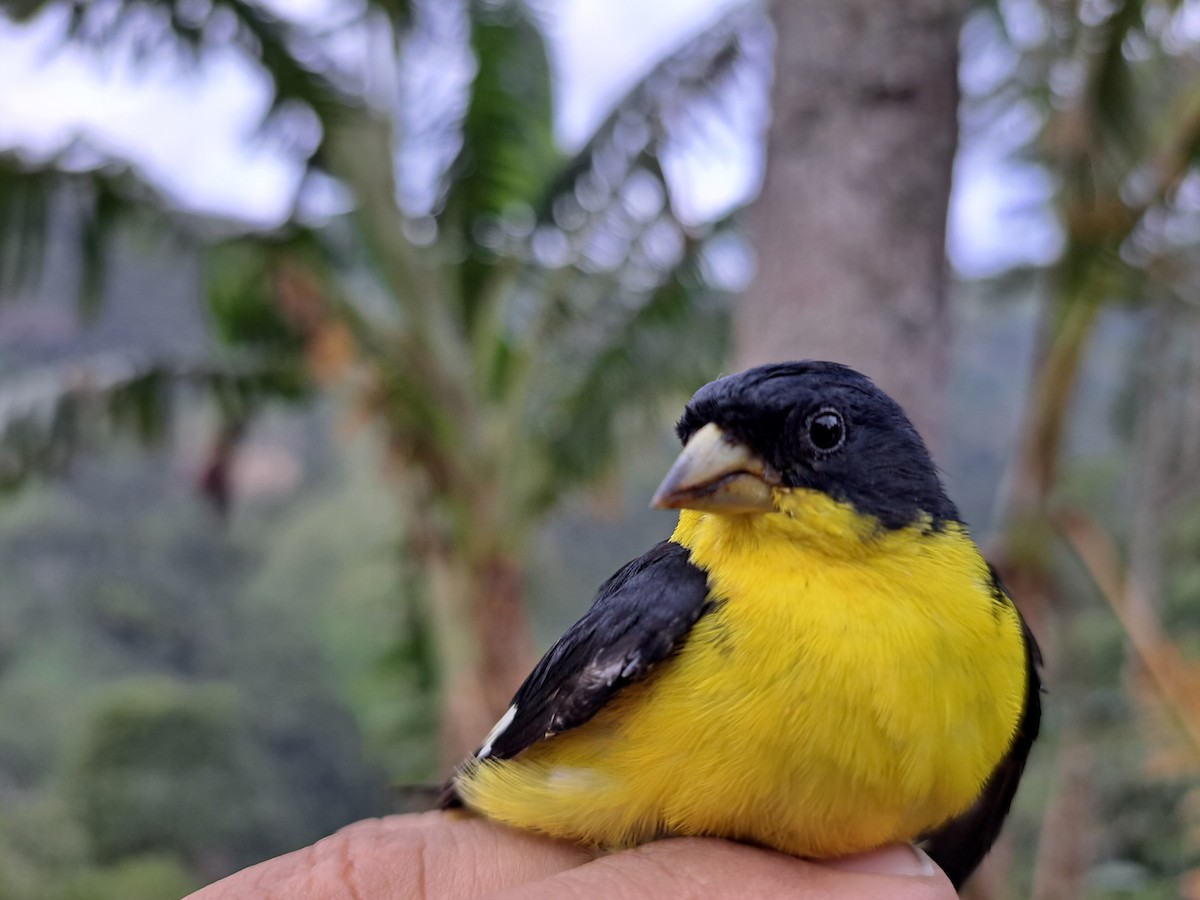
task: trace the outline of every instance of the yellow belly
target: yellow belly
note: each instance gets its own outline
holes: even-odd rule
[[[458,789],[469,807],[508,824],[608,847],[624,846],[667,834],[705,834],[753,841],[801,856],[834,856],[916,837],[969,807],[1012,741],[1021,712],[1026,674],[1019,620],[1012,606],[993,599],[985,568],[968,536],[956,527],[931,535],[917,528],[884,536],[865,553],[837,552],[821,537],[781,540],[777,527],[752,521],[705,530],[706,517],[685,513],[675,539],[691,548],[694,561],[710,571],[710,586],[721,604],[698,622],[679,652],[638,683],[627,688],[584,726],[535,744],[513,760],[482,763],[460,776]]]

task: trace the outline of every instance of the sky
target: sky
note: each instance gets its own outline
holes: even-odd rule
[[[99,151],[134,162],[148,179],[183,207],[209,213],[233,214],[266,224],[283,220],[301,172],[258,128],[270,101],[270,82],[236,51],[207,54],[199,78],[171,62],[133,62],[128,54],[112,53],[102,57],[60,48],[61,17],[45,16],[24,27],[0,19],[0,149],[19,147],[36,158],[54,154],[82,135]],[[556,137],[567,150],[578,147],[618,100],[659,58],[741,0],[558,0],[542,4],[556,82]],[[995,123],[984,141],[964,142],[957,163],[947,248],[954,266],[965,275],[987,275],[1019,262],[1043,262],[1056,251],[1056,230],[1045,205],[1050,185],[1037,172],[1004,160],[1029,122]],[[694,146],[668,163],[687,187],[681,198],[682,215],[695,220],[718,215],[754,194],[761,178],[762,150],[753,132],[761,127],[762,116],[750,107],[730,113],[741,120],[718,123],[702,148]],[[270,0],[291,17],[317,23],[337,8],[337,0]],[[973,59],[963,79],[984,79],[1005,61]]]

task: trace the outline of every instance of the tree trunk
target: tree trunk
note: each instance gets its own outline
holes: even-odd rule
[[[872,0],[776,0],[771,11],[779,40],[765,186],[753,219],[759,262],[758,277],[741,302],[736,323],[736,357],[740,366],[794,358],[834,359],[861,369],[900,401],[925,437],[936,445],[942,416],[948,330],[945,296],[945,227],[957,133],[957,48],[964,7],[962,0],[910,0],[886,4]]]
[[[403,497],[409,550],[420,569],[435,647],[441,703],[440,752],[443,769],[448,770],[476,748],[501,715],[533,662],[533,647],[525,605],[524,547],[529,536],[524,524],[509,521],[497,488],[501,478],[490,473],[471,482],[460,476],[463,470],[478,474],[485,471],[485,463],[475,459],[458,467],[451,467],[438,492],[417,486]]]
[[[520,563],[513,557],[495,552],[475,561],[452,544],[441,543],[424,548],[420,555],[428,587],[438,649],[443,707],[440,744],[443,768],[447,770],[476,748],[501,714],[530,667],[532,648],[524,605],[524,575]]]
[[[514,693],[531,668],[533,659],[533,645],[527,620],[525,601],[525,577],[523,565],[513,556],[495,552],[475,567],[475,601],[473,605],[485,704],[491,714],[489,728],[508,705]]]

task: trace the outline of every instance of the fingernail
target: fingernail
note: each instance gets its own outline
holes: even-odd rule
[[[933,876],[937,870],[931,858],[922,849],[906,844],[895,844],[865,853],[822,861],[822,865],[845,871],[878,874],[912,876]]]

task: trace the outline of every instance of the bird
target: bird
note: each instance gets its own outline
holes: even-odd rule
[[[948,497],[926,445],[899,405],[862,373],[839,363],[808,360],[760,366],[707,383],[688,402],[675,430],[684,447],[654,495],[652,506],[680,510],[674,533],[607,579],[590,608],[537,663],[496,725],[446,783],[438,805],[607,851],[670,836],[719,836],[817,860],[862,852],[893,842],[917,842],[960,888],[988,851],[1007,815],[1041,720],[1040,650],[1025,621]]]

